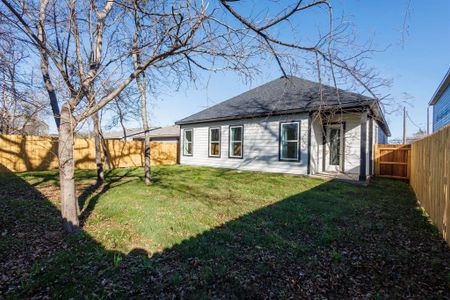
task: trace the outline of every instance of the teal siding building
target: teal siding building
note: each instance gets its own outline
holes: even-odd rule
[[[438,130],[442,128],[448,124],[450,124],[450,67],[446,75],[433,96],[429,104],[433,107],[433,132]]]

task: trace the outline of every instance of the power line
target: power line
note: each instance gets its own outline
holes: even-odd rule
[[[410,122],[416,127],[420,130],[421,130],[423,129],[419,126],[413,121],[412,120],[410,117],[408,112],[406,112],[406,115]]]

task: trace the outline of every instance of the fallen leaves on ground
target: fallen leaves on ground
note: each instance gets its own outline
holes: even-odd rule
[[[296,197],[291,197],[243,216],[154,254],[138,247],[149,242],[144,240],[140,243],[140,236],[130,229],[127,234],[133,249],[128,254],[109,249],[90,235],[101,229],[90,223],[79,235],[67,236],[62,232],[57,200],[58,190],[53,187],[35,188],[18,177],[12,177],[7,181],[3,180],[0,192],[0,254],[0,296],[36,298],[141,298],[403,298],[450,298],[450,252],[448,246],[415,207],[413,202],[403,200],[393,203],[397,193],[411,193],[405,186],[397,191],[387,190],[397,186],[376,182],[373,187],[349,189],[350,197],[362,197],[361,203],[346,209],[340,217],[329,216],[326,203],[318,205],[312,201],[324,201],[336,206],[341,200],[323,198],[323,193],[328,193],[337,187],[325,184]],[[120,230],[120,224],[108,220],[98,225]],[[102,187],[97,187],[90,192],[98,193]]]

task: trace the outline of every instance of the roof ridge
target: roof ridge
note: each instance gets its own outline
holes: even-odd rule
[[[265,83],[200,111],[176,122],[176,124],[185,124],[227,119],[273,115],[278,113],[301,112],[307,112],[318,108],[325,104],[329,108],[336,106],[353,107],[367,105],[372,102],[376,101],[376,99],[350,91],[337,88],[337,93],[335,87],[325,84],[316,82],[290,74],[289,76],[278,78]],[[322,85],[322,92],[323,97],[319,97],[319,86]]]

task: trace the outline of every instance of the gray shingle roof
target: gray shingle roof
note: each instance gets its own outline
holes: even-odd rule
[[[159,137],[157,138],[172,137],[179,137],[180,135],[180,127],[177,125],[170,125],[172,126],[168,126],[155,129],[150,131],[150,135],[148,135],[152,138]],[[145,135],[141,134],[140,137],[142,137]]]
[[[124,134],[122,130],[118,130],[118,131],[107,132],[103,133],[104,138],[107,139],[123,139],[125,138]],[[144,129],[142,128],[130,128],[126,130],[126,137],[133,137],[144,132]],[[150,127],[150,131],[155,129],[159,127]]]
[[[330,109],[338,107],[346,108],[351,107],[365,106],[375,104],[378,100],[363,95],[339,89],[339,99],[335,88],[327,85],[322,85],[323,97],[322,103],[319,95],[320,87],[319,83],[292,76],[277,79],[250,90],[223,102],[217,104],[176,122],[180,125],[184,124],[199,123],[211,121],[246,118],[314,111],[320,107],[323,109]],[[382,124],[385,125],[388,133],[387,124]]]
[[[160,127],[150,127],[149,134],[150,138],[160,138],[171,137],[178,138],[180,134],[180,129],[178,125],[170,125],[172,126]],[[127,130],[127,137],[135,139],[144,138],[144,132],[143,128],[132,128]],[[104,133],[105,139],[124,139],[123,131],[116,131],[114,132],[110,132]]]
[[[180,136],[180,126],[176,125],[172,125],[170,126],[162,127],[154,129],[152,129],[149,133],[150,138],[166,138],[170,137],[177,138]],[[133,138],[144,138],[144,133],[141,133],[137,135]]]

